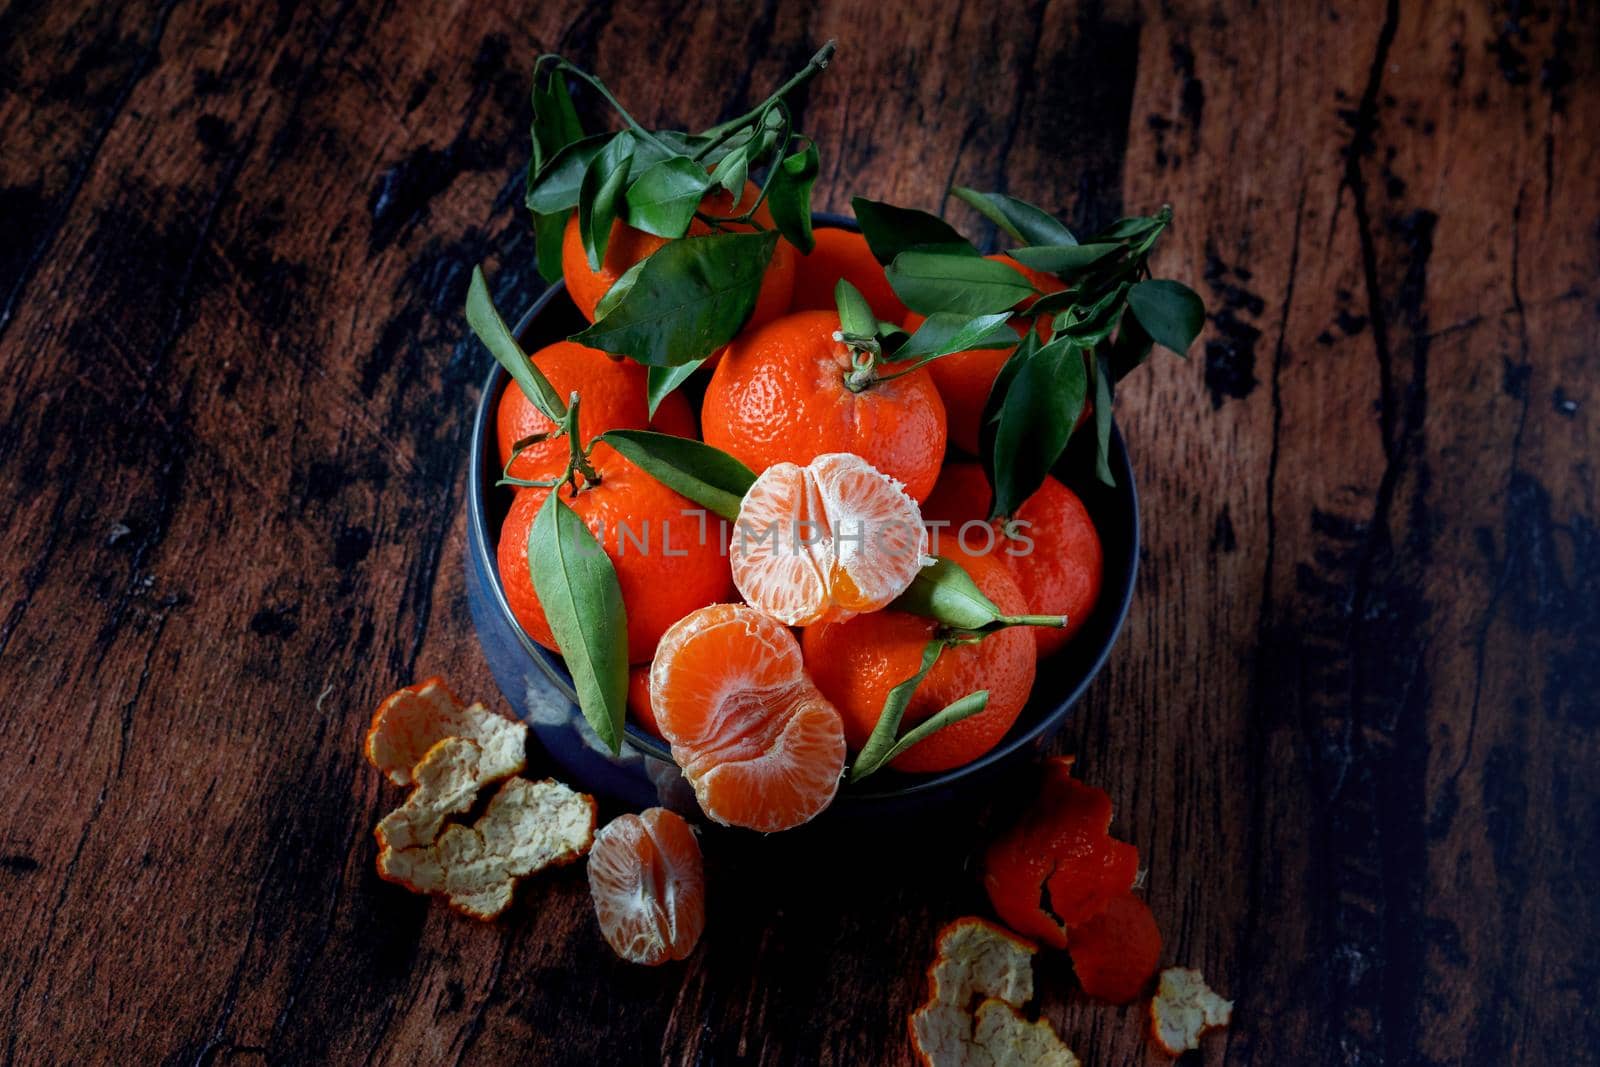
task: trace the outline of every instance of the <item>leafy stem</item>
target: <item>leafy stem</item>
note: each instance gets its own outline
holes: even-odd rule
[[[824,70],[836,49],[836,41],[828,40],[806,65],[760,104],[742,116],[710,128],[704,131],[705,135],[713,138],[712,142],[703,148],[693,157],[697,160],[702,159],[740,129],[759,118],[774,104]]]
[[[673,149],[635,119],[622,105],[600,79],[576,66],[558,54],[544,53],[536,61],[536,70],[540,69],[547,61],[553,64],[556,71],[569,73],[587,84],[601,95],[631,130],[637,135],[655,146],[668,156],[675,154]]]

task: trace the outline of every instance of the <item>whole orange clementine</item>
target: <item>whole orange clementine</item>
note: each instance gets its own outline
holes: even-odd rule
[[[564,401],[574,391],[580,393],[579,430],[583,444],[605,430],[651,428],[678,436],[694,436],[694,419],[687,400],[676,392],[664,398],[653,421],[649,418],[646,397],[646,368],[629,360],[614,360],[605,352],[568,341],[558,341],[529,356]],[[553,430],[554,424],[540,412],[514,382],[503,391],[496,410],[497,439],[502,466],[510,460],[515,442]],[[562,437],[525,446],[507,472],[513,477],[530,480],[557,477],[566,469],[570,442]]]
[[[569,296],[588,320],[594,322],[597,304],[626,271],[664,246],[669,239],[638,230],[619,220],[613,222],[608,245],[599,270],[591,269],[583,244],[576,212],[569,219],[563,236],[562,255],[563,275]],[[792,297],[798,251],[781,237],[776,245],[746,329],[778,317],[787,311]],[[742,215],[760,192],[754,184],[748,183],[736,208],[728,191],[719,189],[702,199],[702,211],[719,216]],[[713,232],[708,224],[696,218],[691,224],[686,236],[699,236]],[[755,218],[768,230],[775,225],[764,202],[756,211]],[[749,230],[750,226],[730,226],[734,229]]]
[[[1035,647],[1027,628],[1013,627],[987,635],[980,642],[947,647],[914,694],[902,720],[901,732],[970,693],[987,689],[990,698],[984,710],[938,731],[894,759],[893,768],[909,772],[933,772],[965,765],[992,749],[1012,726],[1026,702],[1035,678]],[[847,741],[857,751],[866,742],[877,722],[890,689],[917,673],[925,647],[938,627],[933,620],[899,611],[888,610],[806,627],[801,638],[806,665],[816,683],[843,716]],[[1025,613],[1025,598],[1005,565],[996,557],[953,553],[947,556],[961,565],[981,590],[1007,614]]]
[[[837,312],[807,311],[787,315],[731,341],[707,388],[702,413],[703,440],[736,456],[759,474],[773,464],[786,461],[804,465],[823,453],[854,453],[881,472],[902,483],[907,493],[920,503],[933,488],[946,446],[945,408],[925,368],[852,387],[852,351],[833,336],[841,329]]]
[[[1047,476],[1043,485],[1018,508],[1009,532],[1005,521],[986,522],[993,494],[982,469],[976,462],[947,465],[922,511],[925,520],[950,524],[940,529],[936,551],[943,555],[952,541],[969,551],[986,551],[1004,563],[1025,593],[1028,613],[1065,614],[1069,620],[1065,629],[1033,628],[1040,657],[1061,648],[1087,620],[1099,599],[1103,574],[1103,552],[1096,528],[1079,496],[1053,477]]]
[[[602,443],[594,447],[589,458],[600,478],[599,484],[584,486],[575,497],[563,496],[604,548],[616,571],[626,613],[630,663],[650,660],[661,634],[676,621],[699,607],[727,599],[732,591],[731,575],[716,520]],[[550,490],[534,487],[518,490],[502,527],[497,550],[498,569],[509,607],[528,635],[542,646],[559,651],[533,584],[527,558],[528,534]]]
[[[873,255],[864,237],[860,233],[833,227],[823,227],[814,231],[815,245],[812,251],[798,258],[792,310],[827,310],[835,308],[835,290],[839,279],[848,280],[862,295],[880,320],[898,323],[903,321],[909,312],[892,289],[883,267]]]

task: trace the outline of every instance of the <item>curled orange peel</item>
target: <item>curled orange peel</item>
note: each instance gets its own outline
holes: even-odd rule
[[[1029,1022],[1016,1010],[1033,996],[1032,960],[1036,946],[989,921],[968,917],[949,924],[940,932],[938,957],[928,970],[929,1000],[907,1019],[911,1040],[921,1062],[931,1067],[1028,1067],[1077,1067],[1079,1061],[1060,1041],[1047,1022]]]
[[[465,738],[451,737],[440,740],[414,768],[415,787],[404,803],[380,821],[375,831],[380,850],[413,848],[433,844],[448,816],[468,810],[473,805],[482,784],[480,774],[481,750],[476,743]]]
[[[1211,1029],[1226,1026],[1230,1022],[1233,1002],[1223,998],[1211,990],[1198,970],[1186,968],[1169,968],[1161,972],[1156,996],[1152,1000],[1150,1010],[1150,1027],[1152,1037],[1160,1049],[1170,1056],[1178,1056],[1187,1051],[1198,1049],[1201,1035]]]
[[[443,896],[452,907],[479,920],[495,918],[511,903],[517,881],[546,868],[571,863],[587,853],[593,843],[597,812],[594,799],[553,780],[532,781],[514,777],[499,788],[476,824],[451,824],[429,846],[382,850],[378,857],[379,876],[418,892]]]
[[[526,725],[503,717],[479,703],[464,706],[439,677],[433,677],[394,692],[382,702],[374,714],[364,741],[367,759],[396,785],[415,785],[414,771],[438,743],[448,738],[462,738],[474,742],[480,749],[479,766],[480,784],[501,780],[521,772],[526,767]]]

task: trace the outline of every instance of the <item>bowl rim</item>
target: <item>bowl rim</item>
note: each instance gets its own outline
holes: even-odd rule
[[[859,801],[905,798],[948,788],[966,778],[981,775],[1062,723],[1104,666],[1124,627],[1137,581],[1142,531],[1137,488],[1123,438],[1113,419],[1109,460],[1118,484],[1113,491],[1126,494],[1130,518],[1127,577],[1112,606],[1102,603],[1096,610],[1113,609],[1110,627],[1085,671],[1061,697],[1051,702],[1035,722],[1018,731],[1015,725],[993,749],[969,763],[937,773],[886,778],[887,787],[841,790],[840,800]],[[541,647],[528,636],[509,607],[498,570],[497,555],[491,542],[485,489],[487,449],[494,409],[502,391],[511,381],[507,373],[492,356],[474,417],[467,475],[468,550],[473,560],[491,580],[486,582],[495,608],[516,635],[522,647],[556,686],[576,704],[578,698],[557,654]],[[519,343],[554,300],[566,294],[563,280],[550,284],[518,319],[512,331]],[[630,716],[624,719],[625,740],[643,754],[673,763],[669,745],[640,729]],[[814,222],[819,226],[858,231],[854,219],[829,213],[815,213]]]

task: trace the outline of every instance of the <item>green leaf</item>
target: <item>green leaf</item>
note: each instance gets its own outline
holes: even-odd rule
[[[632,430],[609,430],[599,437],[624,457],[676,492],[730,521],[736,520],[743,497],[755,480],[755,474],[735,457],[702,442],[652,431]]]
[[[549,214],[531,212],[535,236],[535,246],[537,266],[541,277],[549,284],[563,279],[563,269],[561,260],[563,239],[568,217],[567,213]]]
[[[746,144],[728,153],[713,169],[710,176],[711,183],[727,191],[733,199],[733,203],[737,206],[742,199],[752,152],[752,145]]]
[[[1107,347],[1107,361],[1114,381],[1119,381],[1146,361],[1153,347],[1153,341],[1134,315],[1123,315],[1115,340]]]
[[[583,716],[613,753],[621,751],[628,679],[628,655],[626,613],[614,566],[581,518],[552,490],[541,507],[530,530],[527,551],[534,588],[573,681]]]
[[[898,254],[886,270],[887,277],[898,296],[910,309],[925,314],[943,311],[975,315],[1007,310],[1036,292],[1024,276],[1007,264],[958,254],[909,250]]]
[[[1000,610],[979,588],[961,566],[941,557],[936,557],[933,563],[922,568],[905,591],[890,605],[891,609],[930,618],[951,629],[977,630],[990,625],[1001,617]]]
[[[668,238],[678,238],[686,233],[703,196],[710,185],[710,177],[703,166],[680,155],[663,160],[646,169],[628,188],[626,194],[628,224],[644,232]]]
[[[1122,246],[1116,243],[1097,243],[1065,246],[1033,246],[1014,249],[1006,254],[1019,262],[1034,269],[1060,275],[1077,273],[1121,250]]]
[[[640,260],[622,273],[596,304],[595,317],[597,321],[606,317],[610,312],[632,288],[642,270],[645,260]]]
[[[733,338],[754,309],[760,285],[778,236],[775,230],[751,233],[723,233],[672,240],[645,260],[633,284],[606,316],[571,338],[578,343],[632,358],[647,365],[670,366],[702,359]]]
[[[704,364],[703,359],[668,367],[654,366],[647,368],[647,396],[649,417],[654,418],[659,405],[665,397],[676,389]]]
[[[613,138],[613,134],[599,134],[586,137],[565,146],[539,170],[529,169],[525,197],[526,207],[539,214],[564,214],[578,206],[583,179],[593,159]]]
[[[835,287],[835,299],[842,332],[859,337],[872,337],[877,333],[878,321],[870,306],[856,287],[846,279],[840,278]]]
[[[481,267],[475,267],[471,277],[466,305],[466,316],[470,327],[495,358],[514,380],[538,410],[553,422],[558,422],[564,417],[566,409],[564,401],[525,353],[494,306]]]
[[[957,187],[952,190],[957,197],[969,204],[1015,239],[1025,244],[1052,246],[1071,246],[1078,243],[1069,229],[1048,213],[1025,201],[1000,193],[982,193],[966,187]]]
[[[944,728],[982,711],[986,708],[990,694],[988,690],[979,690],[959,699],[913,727],[900,737],[880,759],[877,766],[889,765],[907,750]],[[878,768],[874,767],[858,774],[853,767],[851,780],[855,781]],[[859,756],[855,767],[860,767],[862,761]]]
[[[812,225],[811,197],[813,185],[820,170],[819,154],[815,143],[809,143],[805,150],[788,155],[778,164],[769,182],[766,202],[778,231],[804,254],[809,254],[815,246]]]
[[[1083,409],[1088,387],[1082,350],[1063,337],[1043,346],[1018,369],[1006,392],[995,431],[993,459],[994,481],[993,517],[1012,515],[1043,483],[1050,470],[1060,456]]]
[[[1181,356],[1185,354],[1204,326],[1205,310],[1202,300],[1188,287],[1172,280],[1152,279],[1137,283],[1128,292],[1129,306],[1145,330],[1154,341]]]
[[[561,149],[583,137],[583,132],[562,72],[556,69],[549,72],[542,81],[536,71],[531,97],[533,113],[531,136],[533,150],[531,171],[535,173]]]
[[[995,484],[996,476],[993,465],[995,437],[1006,395],[1018,372],[1041,346],[1042,340],[1037,330],[1029,329],[1016,349],[1002,365],[989,389],[979,427],[980,448],[979,454],[984,465],[986,480],[991,487]]]
[[[1094,424],[1096,448],[1096,473],[1101,482],[1115,488],[1116,482],[1109,465],[1110,434],[1112,423],[1113,394],[1110,371],[1105,356],[1096,355],[1092,364],[1094,383]]]
[[[917,359],[933,359],[944,355],[981,349],[1012,348],[1019,342],[1019,334],[1009,325],[1010,313],[1004,312],[975,316],[936,311],[927,318],[891,358],[896,362]]]
[[[942,219],[929,213],[856,197],[852,201],[853,210],[862,233],[875,257],[884,265],[892,263],[901,253],[910,249],[931,250],[981,259],[977,250],[957,231]]]
[[[903,715],[917,688],[930,672],[946,645],[945,639],[935,638],[926,644],[918,671],[891,689],[887,695],[879,719],[852,766],[849,776],[850,782],[856,782],[879,769],[887,762],[888,754],[893,748]]]
[[[1093,303],[1086,306],[1081,305],[1070,308],[1054,320],[1055,332],[1059,335],[1068,335],[1082,348],[1092,348],[1108,338],[1116,327],[1127,305],[1125,299],[1130,286],[1125,281],[1106,291]]]
[[[1120,219],[1093,237],[1093,241],[1119,241],[1130,244],[1135,244],[1148,239],[1162,230],[1170,219],[1170,215],[1164,218],[1160,216],[1150,217],[1135,216]]]
[[[578,209],[580,233],[590,268],[598,272],[603,262],[612,227],[622,201],[633,155],[634,139],[627,131],[617,134],[592,161],[583,178]]]

